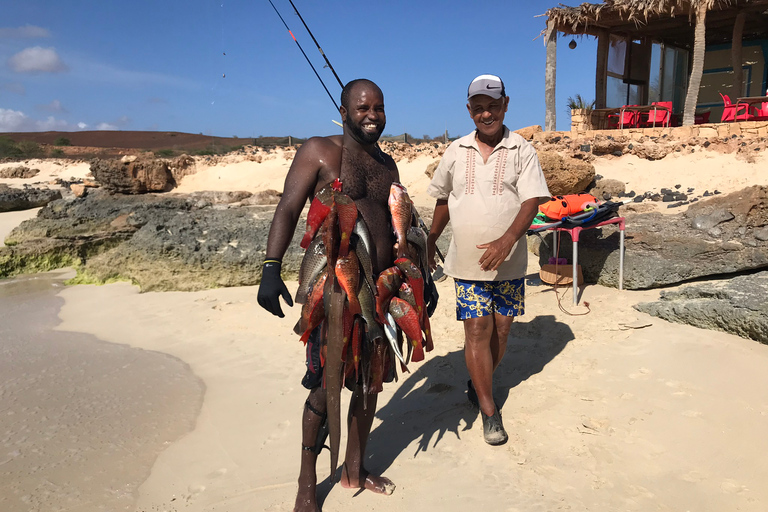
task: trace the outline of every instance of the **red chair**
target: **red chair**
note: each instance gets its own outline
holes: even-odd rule
[[[640,120],[640,127],[652,127],[659,126],[670,127],[672,104],[670,100],[665,102],[653,102],[652,105],[660,108],[646,112],[646,119]]]
[[[763,102],[760,109],[753,107],[753,112],[749,114],[748,120],[753,121],[764,121],[768,120],[768,102]]]
[[[618,114],[609,114],[607,117],[608,126],[611,128],[627,128],[638,127],[640,117],[638,112],[630,110],[622,110],[627,107],[634,107],[638,105],[625,105]]]
[[[705,124],[709,122],[711,111],[706,111],[704,112],[695,114],[695,117],[694,124]]]
[[[745,103],[733,104],[728,95],[720,94],[724,103],[724,109],[721,118],[721,122],[733,122],[739,120],[748,120],[752,114],[750,112],[750,106]],[[752,111],[754,112],[757,110],[752,107]]]

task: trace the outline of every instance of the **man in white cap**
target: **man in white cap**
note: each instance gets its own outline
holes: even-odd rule
[[[527,266],[527,250],[525,235],[540,205],[551,198],[535,149],[525,139],[509,130],[503,123],[509,102],[502,80],[496,75],[480,75],[469,84],[467,109],[476,127],[474,131],[450,144],[436,170],[427,192],[437,200],[428,245],[430,261],[434,268],[435,243],[450,219],[453,233],[444,268],[445,273],[455,279],[457,302],[457,319],[464,322],[465,338],[465,358],[470,378],[468,382],[468,399],[479,408],[482,416],[485,441],[492,445],[504,444],[508,438],[498,409],[493,398],[493,375],[505,352],[507,339],[514,317],[524,312],[524,278]]]

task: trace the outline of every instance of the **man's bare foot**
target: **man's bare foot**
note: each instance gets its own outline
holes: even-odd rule
[[[310,485],[304,486],[300,485],[297,495],[294,508],[294,512],[320,512],[320,509],[317,503],[316,494],[316,489],[314,485]]]
[[[365,489],[378,494],[391,495],[394,491],[396,487],[392,481],[385,477],[371,474],[362,467],[356,479],[347,468],[346,463],[342,467],[342,472],[340,481],[340,485],[345,488],[356,489]]]

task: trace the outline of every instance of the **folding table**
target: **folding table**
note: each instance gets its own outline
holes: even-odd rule
[[[584,226],[564,227],[557,225],[543,230],[564,231],[569,233],[573,242],[573,304],[578,306],[578,278],[577,274],[578,266],[578,247],[579,235],[582,230],[595,228],[611,224],[618,224],[620,232],[619,279],[618,289],[623,290],[624,251],[625,239],[625,217],[615,217],[597,223]],[[557,244],[555,244],[555,256],[556,258],[558,249]]]

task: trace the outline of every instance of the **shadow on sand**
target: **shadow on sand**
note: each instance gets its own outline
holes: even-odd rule
[[[383,474],[413,441],[417,441],[415,450],[405,455],[414,457],[435,447],[447,433],[461,439],[461,433],[472,428],[480,413],[466,399],[466,383],[468,379],[463,349],[441,356],[431,357],[428,353],[425,362],[410,365],[412,372],[400,376],[400,382],[393,396],[375,415],[381,422],[371,433],[366,452],[365,467],[374,474]],[[513,322],[505,355],[494,379],[494,398],[502,410],[512,388],[539,372],[562,351],[568,342],[575,338],[569,325],[556,321],[554,315],[537,316],[530,322]],[[318,484],[318,497],[321,505],[333,486],[328,478]],[[341,469],[335,474],[338,480]]]

